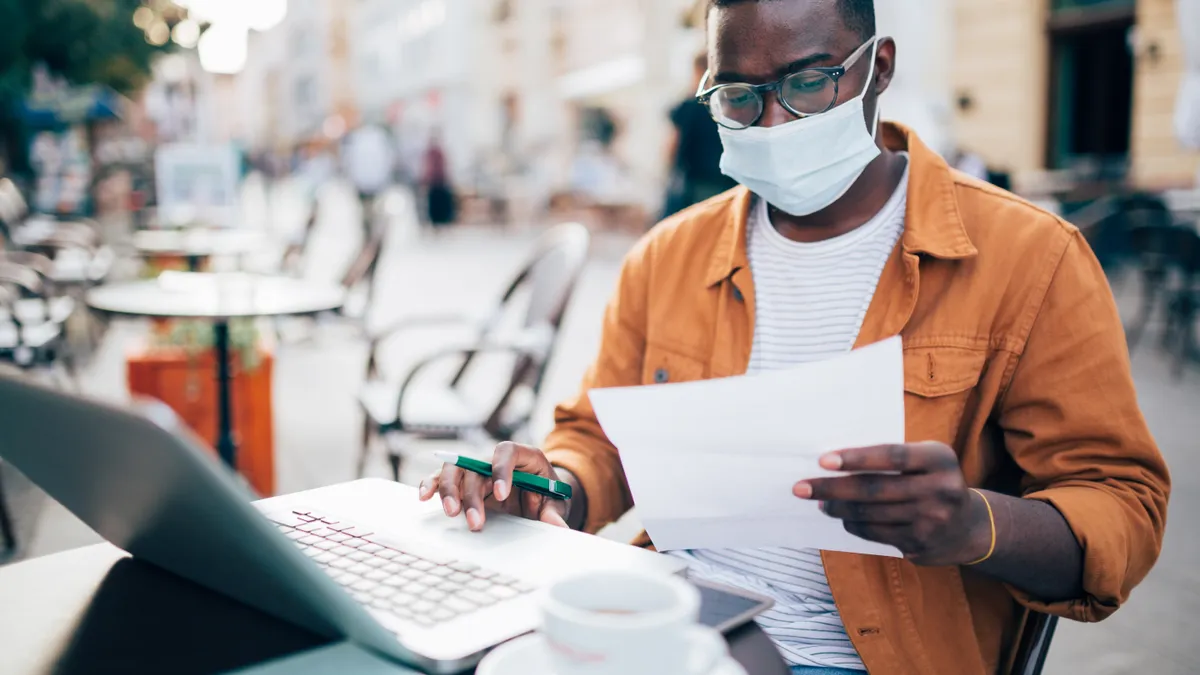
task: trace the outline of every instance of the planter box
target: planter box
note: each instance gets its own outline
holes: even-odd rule
[[[127,355],[127,377],[130,394],[152,397],[165,403],[212,449],[216,442],[218,418],[217,401],[216,360],[212,350],[191,354],[181,348],[139,348]],[[238,446],[237,455],[238,470],[261,497],[273,496],[275,489],[273,438],[272,378],[273,358],[268,349],[263,348],[256,368],[248,372],[241,370],[236,353],[232,357],[233,380],[231,389],[234,431]]]

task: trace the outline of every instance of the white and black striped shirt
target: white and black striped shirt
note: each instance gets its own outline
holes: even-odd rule
[[[850,233],[818,243],[798,243],[785,238],[773,228],[765,202],[757,198],[748,225],[748,255],[755,286],[756,312],[752,354],[747,374],[785,368],[852,350],[887,259],[904,231],[908,170],[886,205],[872,220]],[[865,669],[839,618],[818,550],[778,548],[749,550],[696,550],[674,553],[689,559],[692,575],[773,597],[775,606],[756,619],[792,665],[857,669]]]

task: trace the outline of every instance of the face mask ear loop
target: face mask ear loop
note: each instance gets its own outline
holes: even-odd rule
[[[861,96],[865,103],[865,96],[872,85],[874,80],[875,68],[879,39],[874,37],[871,53],[871,63],[868,78]],[[876,113],[871,131],[872,139],[876,138],[881,116],[881,111],[877,96],[876,103]]]

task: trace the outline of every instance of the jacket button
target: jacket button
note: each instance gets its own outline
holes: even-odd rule
[[[654,375],[654,379],[657,384],[663,384],[669,382],[669,374],[667,370],[662,368],[660,368],[655,371]]]

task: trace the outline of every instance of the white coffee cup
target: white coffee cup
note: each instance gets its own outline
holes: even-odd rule
[[[641,673],[660,675],[707,675],[728,657],[727,645],[717,632],[696,624],[699,615],[700,595],[696,589],[681,578],[627,571],[580,574],[549,586],[543,596],[543,629],[555,675],[634,675]]]

